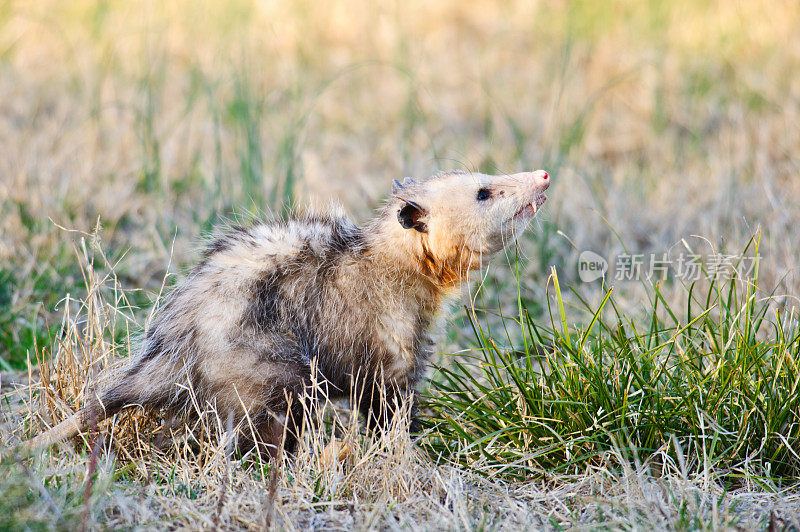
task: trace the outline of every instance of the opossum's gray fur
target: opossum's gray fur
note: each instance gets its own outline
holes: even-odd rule
[[[541,204],[548,174],[542,172],[499,176],[450,172],[423,182],[395,182],[394,193],[372,224],[360,229],[340,213],[301,216],[285,222],[260,222],[248,227],[231,226],[209,242],[199,263],[177,287],[156,314],[130,364],[113,384],[74,416],[28,443],[32,449],[63,439],[131,404],[183,414],[189,409],[191,392],[199,401],[235,415],[238,423],[246,412],[258,432],[257,439],[275,448],[284,436],[287,449],[294,445],[305,410],[313,409],[320,395],[355,397],[370,426],[385,427],[398,403],[412,399],[430,352],[429,327],[445,297],[454,292],[467,275],[517,235]],[[491,201],[475,199],[480,190],[490,190]],[[321,384],[310,391],[311,381]]]

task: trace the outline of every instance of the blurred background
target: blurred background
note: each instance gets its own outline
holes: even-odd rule
[[[82,236],[95,231],[116,272],[139,305],[154,299],[167,272],[183,271],[193,262],[201,235],[222,219],[283,212],[291,207],[337,200],[360,222],[368,219],[396,178],[425,176],[450,168],[499,173],[544,168],[554,176],[548,202],[517,251],[525,258],[520,275],[526,299],[542,302],[552,265],[563,284],[581,286],[577,265],[580,252],[590,249],[613,264],[619,253],[653,255],[679,249],[736,254],[761,230],[761,286],[793,304],[798,293],[797,235],[800,213],[800,3],[794,1],[450,1],[192,1],[0,1],[0,369],[20,368],[33,344],[51,343],[59,301],[68,294],[86,295],[76,248]],[[620,285],[633,309],[644,296],[630,283]],[[498,272],[493,285],[515,297],[516,289]],[[589,298],[601,295],[599,289],[584,283]],[[664,292],[681,283],[667,278]]]

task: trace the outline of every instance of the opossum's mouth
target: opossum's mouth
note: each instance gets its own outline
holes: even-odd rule
[[[545,202],[547,198],[544,194],[541,194],[535,198],[533,202],[527,204],[514,215],[514,219],[521,218],[525,218],[532,217],[539,209]]]

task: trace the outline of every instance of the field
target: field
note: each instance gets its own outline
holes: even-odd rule
[[[209,529],[763,529],[800,528],[800,278],[796,229],[800,221],[800,4],[793,1],[553,1],[319,2],[314,1],[0,1],[0,529]],[[125,361],[160,298],[195,262],[203,235],[227,220],[249,220],[337,200],[358,222],[366,222],[390,189],[391,179],[420,178],[451,168],[498,174],[544,168],[554,177],[548,200],[524,238],[466,285],[437,328],[437,353],[423,391],[424,431],[411,442],[402,426],[378,439],[369,438],[344,403],[325,409],[324,430],[306,435],[296,456],[275,468],[260,457],[233,453],[224,420],[199,404],[197,421],[159,438],[162,419],[131,410],[94,433],[25,459],[14,445],[73,413],[105,370]],[[333,438],[348,445],[343,460],[329,465],[319,457]]]

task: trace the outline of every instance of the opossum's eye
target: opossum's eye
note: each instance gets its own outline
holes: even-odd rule
[[[477,200],[479,201],[483,201],[488,199],[491,198],[492,194],[491,190],[487,188],[480,188],[477,194]]]

